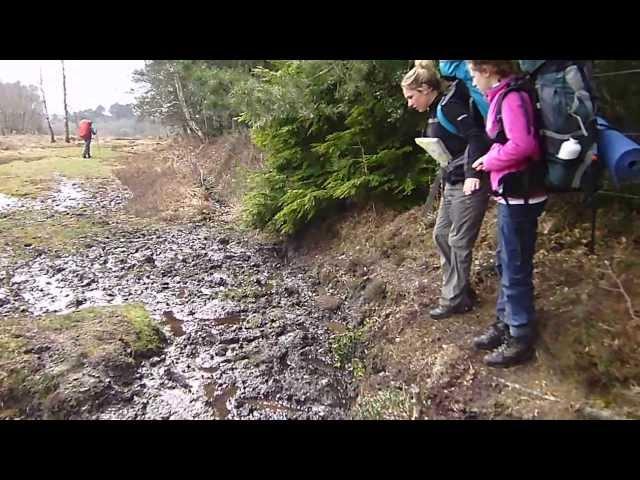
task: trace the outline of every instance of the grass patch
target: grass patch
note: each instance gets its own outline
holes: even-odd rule
[[[51,251],[55,250],[63,252],[70,252],[82,245],[83,240],[104,231],[107,227],[103,222],[85,218],[81,218],[65,215],[61,215],[50,218],[41,219],[38,212],[26,210],[18,210],[0,219],[0,244],[10,248],[14,256],[21,258],[28,256],[31,248],[45,249]]]
[[[165,337],[143,306],[138,304],[117,306],[88,308],[62,315],[47,315],[40,317],[6,317],[0,324],[0,417],[12,418],[25,415],[30,418],[66,418],[75,412],[76,406],[85,404],[89,399],[84,397],[107,388],[101,379],[96,387],[95,375],[87,378],[84,374],[87,369],[102,371],[98,378],[110,378],[115,381],[122,372],[134,372],[136,360],[159,352],[165,341]]]
[[[356,375],[360,376],[364,373],[362,364],[357,357],[361,351],[365,341],[366,335],[366,330],[364,326],[359,328],[349,328],[343,333],[335,335],[330,341],[330,345],[334,360],[335,366],[339,368],[345,368],[353,371]]]
[[[4,335],[0,336],[0,361],[7,361],[14,358],[25,348],[28,343],[24,338],[18,336],[10,330],[8,332],[4,332]]]
[[[75,337],[80,340],[79,345],[85,354],[90,357],[104,353],[105,347],[109,349],[114,346],[108,342],[125,343],[130,349],[134,357],[143,357],[157,352],[164,342],[164,337],[160,329],[155,324],[146,309],[139,303],[119,306],[87,308],[63,315],[50,315],[42,317],[37,321],[40,328],[56,331],[75,332]],[[108,345],[101,345],[106,341]]]
[[[12,158],[20,158],[8,163],[0,163],[0,193],[20,197],[35,197],[49,190],[55,182],[55,175],[59,174],[69,178],[105,178],[111,175],[112,165],[104,161],[114,159],[121,154],[102,146],[99,154],[90,159],[83,159],[77,148],[73,147],[45,149],[36,149],[18,156],[12,151]]]
[[[230,287],[223,290],[220,294],[220,299],[237,302],[244,301],[254,301],[261,297],[267,296],[273,292],[274,286],[272,282],[268,281],[264,286],[245,285],[238,287]]]
[[[147,356],[148,354],[157,352],[162,346],[164,342],[164,336],[157,326],[153,322],[149,314],[143,306],[138,304],[126,305],[122,307],[122,311],[133,329],[135,336],[131,342],[134,355],[141,356]]]
[[[352,413],[355,419],[366,420],[407,420],[412,418],[413,405],[411,397],[408,392],[396,389],[387,389],[376,392],[374,395],[368,395],[359,397],[353,409]]]

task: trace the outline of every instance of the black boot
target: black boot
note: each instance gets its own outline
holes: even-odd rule
[[[498,319],[495,323],[491,324],[485,332],[481,336],[474,337],[473,342],[474,347],[479,350],[492,350],[500,346],[505,342],[508,331],[508,326],[503,322]]]
[[[466,301],[458,304],[454,306],[439,306],[429,312],[431,318],[437,320],[447,318],[452,316],[456,314],[460,314],[468,312],[474,307],[471,302]]]
[[[476,292],[472,287],[468,287],[466,296],[467,296],[471,303],[475,305],[478,301],[478,296]]]
[[[506,341],[498,348],[491,353],[485,356],[483,360],[486,365],[493,367],[508,367],[524,363],[532,359],[535,354],[534,341],[533,336],[519,337],[512,337],[508,332]]]

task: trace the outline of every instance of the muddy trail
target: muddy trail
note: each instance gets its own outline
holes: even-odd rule
[[[590,223],[578,200],[554,199],[541,219],[535,274],[540,336],[535,361],[506,370],[489,369],[471,346],[472,338],[493,320],[497,281],[494,268],[496,217],[489,209],[474,252],[473,280],[479,294],[478,309],[442,322],[432,322],[427,313],[437,300],[440,282],[439,259],[431,240],[434,216],[417,207],[401,213],[383,205],[364,205],[319,223],[285,244],[270,243],[264,235],[238,228],[238,201],[247,181],[239,167],[256,166],[249,141],[227,139],[203,152],[198,145],[127,139],[109,141],[98,160],[78,160],[79,147],[53,146],[23,138],[14,150],[0,151],[0,330],[0,419],[496,419],[640,418],[640,369],[637,298],[640,294],[638,211],[613,201],[603,202],[597,228],[597,255],[589,254]],[[194,177],[194,166],[207,169],[211,190],[201,188],[202,170]]]
[[[348,372],[334,367],[329,341],[333,313],[318,307],[313,294],[318,282],[300,266],[288,265],[276,245],[246,240],[225,222],[222,205],[216,222],[170,223],[142,221],[128,215],[124,210],[131,193],[114,178],[98,180],[70,180],[59,176],[55,190],[37,200],[17,199],[4,195],[0,199],[0,219],[38,225],[54,222],[62,226],[88,222],[93,226],[72,249],[45,249],[24,241],[20,244],[22,255],[9,248],[0,253],[0,319],[67,314],[95,307],[142,304],[165,335],[164,348],[126,368],[106,368],[98,363],[85,363],[73,382],[58,387],[59,407],[55,418],[110,419],[346,419],[356,393]],[[53,363],[54,345],[45,341],[25,351],[46,368]],[[48,418],[40,409],[26,410],[13,418]]]

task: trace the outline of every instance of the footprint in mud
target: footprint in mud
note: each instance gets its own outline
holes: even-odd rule
[[[252,399],[253,400],[245,400],[246,404],[256,411],[268,411],[276,413],[293,414],[298,413],[301,411],[290,407],[285,406],[273,401]]]
[[[199,369],[204,372],[206,372],[204,373],[212,374],[219,370],[219,367],[217,366],[215,367],[203,367]]]
[[[213,320],[216,325],[235,325],[239,324],[244,321],[244,317],[237,313],[230,313],[230,314],[217,318]]]
[[[230,412],[226,404],[231,397],[237,393],[237,388],[233,386],[228,387],[219,394],[216,394],[217,390],[217,387],[215,383],[209,383],[204,385],[205,394],[208,400],[213,403],[213,408],[217,418],[222,419],[226,419]]]
[[[177,318],[172,311],[165,311],[162,315],[164,320],[168,324],[171,331],[176,337],[182,336],[186,333],[181,325],[185,322]]]
[[[227,406],[227,401],[237,393],[237,388],[234,386],[227,387],[221,393],[217,393],[217,387],[215,383],[209,383],[204,385],[205,394],[209,402],[213,403],[213,409],[215,413],[215,417],[219,419],[227,419],[231,411]],[[252,410],[259,412],[270,412],[273,414],[283,414],[287,416],[301,412],[300,411],[286,406],[274,401],[254,399],[241,400],[241,404],[246,404]]]

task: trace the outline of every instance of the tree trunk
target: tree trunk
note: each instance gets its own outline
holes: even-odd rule
[[[65,124],[65,142],[70,143],[68,119],[67,97],[66,96],[66,78],[64,66],[64,61],[61,59],[63,78],[63,96],[64,102]]]
[[[42,71],[40,69],[40,88],[42,96],[43,108],[44,112],[51,138],[51,143],[55,143],[55,138],[54,134],[50,120],[47,107],[45,93],[43,87]]]
[[[207,132],[209,131],[207,123],[206,109],[205,102],[203,99],[202,106],[202,116],[203,116],[205,132]]]
[[[174,72],[174,79],[177,93],[180,104],[187,123],[192,132],[196,134],[203,144],[206,142],[205,136],[194,120],[192,118],[185,100],[182,87],[178,73]]]

